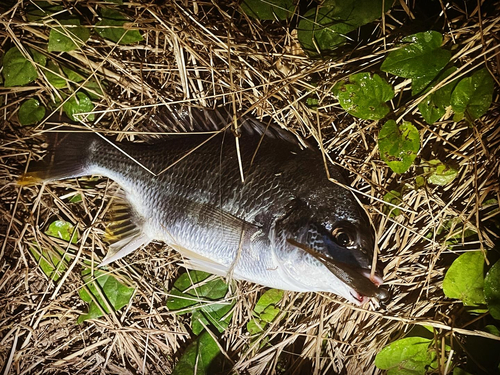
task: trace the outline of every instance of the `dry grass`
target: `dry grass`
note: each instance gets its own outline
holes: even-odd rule
[[[134,46],[119,46],[94,36],[81,50],[50,56],[75,68],[85,67],[93,79],[107,83],[106,94],[96,101],[97,127],[132,134],[151,130],[150,117],[163,106],[173,103],[207,106],[229,104],[238,113],[247,112],[274,121],[289,130],[320,141],[333,158],[351,172],[353,186],[362,193],[378,234],[379,260],[394,297],[387,305],[357,308],[332,295],[286,293],[281,305],[282,317],[265,332],[271,344],[260,349],[247,335],[245,326],[262,287],[240,281],[233,295],[236,300],[233,322],[219,341],[235,372],[243,374],[300,373],[377,373],[373,358],[388,341],[404,334],[414,325],[431,325],[440,340],[451,335],[485,335],[471,322],[458,318],[462,304],[444,298],[441,285],[452,251],[444,244],[444,238],[424,236],[454,217],[479,232],[480,241],[468,245],[483,249],[491,246],[495,236],[482,225],[481,205],[487,198],[499,199],[500,143],[498,84],[500,20],[479,10],[450,5],[434,27],[443,30],[462,74],[485,64],[498,82],[491,110],[472,127],[447,119],[429,127],[414,110],[420,98],[408,99],[409,82],[398,82],[396,99],[392,103],[396,113],[414,121],[420,130],[423,158],[443,157],[460,167],[459,177],[446,188],[406,189],[402,214],[395,218],[385,216],[380,198],[388,191],[404,183],[412,184],[419,169],[395,176],[379,158],[375,142],[380,123],[358,120],[344,113],[330,92],[335,81],[357,71],[376,69],[387,50],[393,47],[412,9],[394,11],[385,18],[385,30],[379,28],[363,43],[334,60],[311,60],[303,55],[287,25],[254,22],[241,15],[235,5],[217,6],[209,2],[168,2],[164,5],[133,3],[126,10],[146,40]],[[165,306],[168,291],[179,272],[180,256],[162,244],[153,244],[110,266],[112,272],[138,288],[130,306],[99,319],[76,325],[76,318],[86,309],[77,292],[83,285],[80,274],[84,260],[98,261],[95,255],[103,256],[106,246],[102,241],[107,204],[117,187],[107,179],[70,181],[20,188],[14,183],[30,159],[40,158],[38,134],[44,125],[21,129],[16,118],[20,102],[34,95],[51,101],[57,92],[42,78],[22,88],[1,88],[1,196],[0,231],[2,238],[0,257],[0,365],[12,373],[135,373],[168,374],[190,338],[189,320],[169,312]],[[21,2],[1,16],[0,40],[3,53],[13,45],[30,47],[44,53],[50,25],[24,21]],[[56,284],[46,278],[28,251],[35,240],[43,247],[60,246],[71,256],[71,267]],[[45,225],[57,217],[74,223],[80,232],[82,241],[71,247],[44,234]],[[89,3],[83,24],[95,24],[97,2]],[[319,100],[318,111],[311,110],[304,102],[309,95]],[[69,203],[69,197],[81,193],[84,201],[76,204]],[[65,9],[76,12],[69,2]],[[404,114],[398,108],[405,101]]]

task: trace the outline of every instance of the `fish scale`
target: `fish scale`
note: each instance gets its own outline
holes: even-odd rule
[[[135,229],[114,236],[103,265],[115,261],[153,240],[164,241],[182,253],[188,266],[221,275],[258,283],[265,286],[295,291],[316,291],[333,292],[358,304],[378,294],[376,285],[381,284],[362,275],[370,267],[373,254],[373,232],[363,211],[350,191],[328,180],[321,153],[311,148],[302,149],[286,132],[274,126],[270,128],[252,119],[243,124],[239,142],[242,167],[245,180],[241,181],[235,137],[230,131],[222,131],[217,134],[172,136],[149,143],[115,142],[118,149],[92,133],[49,133],[49,155],[41,163],[31,165],[23,181],[47,181],[93,174],[103,175],[117,182],[123,190],[130,209],[129,219],[123,222],[135,224]],[[341,183],[345,183],[339,168],[329,165],[331,176]],[[347,244],[341,244],[335,234],[340,232],[351,241]],[[189,125],[206,118],[208,112],[203,112],[201,117],[193,116]],[[150,173],[137,162],[155,173]]]

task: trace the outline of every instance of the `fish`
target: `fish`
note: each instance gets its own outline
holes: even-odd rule
[[[339,166],[327,165],[330,178],[340,183],[335,185],[328,177],[321,152],[275,124],[265,124],[248,115],[241,117],[237,133],[233,129],[233,118],[228,111],[192,108],[187,111],[162,110],[153,122],[192,132],[142,142],[116,141],[95,132],[69,130],[65,121],[44,133],[47,138],[47,152],[41,160],[30,164],[27,171],[18,181],[21,186],[92,175],[104,176],[116,182],[122,190],[112,210],[112,220],[106,231],[106,240],[110,243],[107,254],[99,266],[105,266],[154,241],[162,241],[181,253],[187,267],[238,280],[244,280],[267,287],[298,292],[331,292],[359,306],[372,298],[383,300],[388,299],[388,292],[380,287],[383,282],[378,270],[371,270],[374,253],[374,233],[366,213],[351,191],[343,186],[347,183]]]

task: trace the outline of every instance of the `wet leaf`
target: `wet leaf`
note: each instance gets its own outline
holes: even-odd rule
[[[279,289],[269,289],[260,297],[254,309],[254,312],[258,314],[262,313],[267,307],[276,305],[277,303],[281,301],[284,295],[284,291]]]
[[[471,77],[463,78],[456,86],[451,95],[451,103],[453,110],[460,119],[465,113],[469,114],[472,120],[477,119],[487,112],[491,104],[494,87],[494,81],[487,69],[484,68],[474,73]]]
[[[278,316],[280,309],[275,306],[279,301],[281,301],[284,295],[284,291],[277,289],[268,289],[259,299],[254,309],[254,318],[247,323],[247,331],[252,335],[262,332],[264,330],[268,323],[270,323]]]
[[[3,67],[4,87],[24,86],[38,78],[38,74],[33,64],[21,53],[17,47],[11,47],[5,54],[3,58]],[[35,51],[30,49],[34,61],[43,66],[45,66],[46,62],[45,56]]]
[[[497,261],[490,269],[487,273],[484,282],[484,296],[489,310],[492,317],[500,321],[500,261]]]
[[[379,133],[378,146],[380,151],[381,159],[385,161],[392,170],[397,173],[403,173],[407,171],[412,164],[416,157],[420,147],[420,143],[419,132],[411,122],[405,122],[399,126],[398,126],[394,120],[388,120],[383,126]]]
[[[349,83],[342,81],[335,85],[333,92],[338,97],[340,105],[349,113],[359,118],[373,120],[378,120],[384,117],[390,110],[386,102],[394,97],[394,92],[392,86],[387,83],[383,78],[376,74],[372,75],[369,73],[357,73],[349,77]]]
[[[75,83],[77,83],[83,81],[85,78],[79,73],[67,67],[63,66],[61,67],[68,80]]]
[[[76,94],[66,101],[63,105],[63,109],[70,119],[74,121],[77,121],[83,117],[81,116],[74,116],[81,113],[85,113],[93,111],[94,105],[89,97],[82,92],[77,92]],[[95,118],[94,114],[90,114],[85,116],[88,121],[93,121]]]
[[[45,107],[39,103],[38,99],[31,99],[26,100],[22,103],[19,109],[18,115],[20,124],[23,125],[31,125],[36,123],[40,121],[44,118],[45,114]]]
[[[361,26],[371,22],[382,16],[382,5],[385,4],[384,12],[390,8],[391,3],[378,0],[349,0],[345,1],[325,0],[321,5],[306,12],[300,21],[297,30],[297,37],[304,51],[314,57],[330,52],[348,40],[346,34]]]
[[[171,375],[207,375],[214,372],[209,370],[212,363],[220,353],[220,349],[216,342],[209,333],[205,331],[192,343],[188,346],[176,365]]]
[[[90,38],[90,29],[80,26],[80,20],[75,18],[76,19],[59,20],[59,23],[64,26],[52,28],[49,35],[48,50],[50,52],[66,52],[74,50],[82,46]]]
[[[436,159],[427,162],[427,166],[423,166],[424,172],[427,176],[427,181],[428,183],[440,186],[444,186],[448,184],[454,180],[458,176],[458,171],[452,167],[447,165]]]
[[[465,306],[474,306],[486,303],[483,291],[484,281],[483,269],[484,271],[484,257],[481,251],[469,251],[459,256],[452,264],[448,270],[443,281],[443,290],[445,295],[450,298],[460,299]]]
[[[55,13],[63,10],[62,6],[49,3],[45,1],[38,1],[36,2],[32,2],[27,6],[26,11],[26,17],[30,22],[39,20]]]
[[[128,30],[120,26],[123,26],[130,23],[126,15],[118,11],[107,8],[102,8],[102,20],[97,23],[95,29],[100,36],[104,38],[123,45],[135,43],[144,40],[139,30]]]
[[[384,201],[392,204],[397,206],[401,205],[402,201],[401,197],[401,193],[395,190],[390,191],[384,195],[383,199]],[[398,208],[390,205],[385,205],[384,208],[384,213],[388,214],[392,217],[398,216],[401,212],[402,211]]]
[[[292,16],[295,8],[293,0],[243,0],[240,5],[244,12],[248,15],[254,18],[262,20],[284,20]]]
[[[50,224],[45,232],[49,236],[61,239],[70,243],[70,239],[73,244],[76,244],[78,240],[78,232],[71,223],[61,220],[56,220]]]
[[[451,105],[451,94],[457,82],[456,80],[447,84],[443,87],[426,97],[418,106],[420,112],[428,124],[432,124],[443,116],[446,112],[446,108]],[[458,69],[455,67],[451,67],[438,77],[438,82],[442,81]],[[435,86],[434,84],[429,90]]]
[[[436,352],[430,347],[432,340],[421,337],[407,337],[393,342],[384,347],[377,355],[375,359],[375,365],[380,369],[387,370],[387,375],[421,375],[426,374],[429,368],[437,368]]]
[[[402,39],[404,45],[398,49],[389,53],[381,66],[381,70],[403,78],[411,78],[413,81],[412,93],[415,95],[422,91],[439,73],[447,64],[451,56],[451,52],[440,48],[444,37],[440,33],[433,31],[427,31],[408,36]]]
[[[35,243],[34,246],[30,246],[30,251],[36,261],[43,272],[47,277],[55,282],[58,281],[67,269],[67,265],[70,259],[68,256],[63,259],[64,251],[52,248],[41,249],[39,245]]]
[[[89,303],[88,314],[83,314],[77,319],[78,324],[89,319],[94,319],[102,316],[106,313],[110,312],[97,288],[99,287],[111,307],[116,311],[118,311],[129,303],[135,291],[134,287],[128,287],[120,282],[113,276],[103,271],[96,271],[91,276],[91,270],[87,269],[82,272],[83,278],[89,292],[84,288],[80,289],[79,295],[83,301]],[[92,299],[92,295],[97,302]]]
[[[53,62],[49,60],[47,64],[47,68],[43,70],[46,77],[50,84],[56,88],[64,88],[67,86],[67,82],[64,76],[64,75],[59,68],[60,67]]]
[[[176,311],[180,314],[192,313],[192,329],[195,334],[199,334],[203,329],[203,324],[211,323],[219,332],[223,332],[228,326],[232,316],[231,310],[235,301],[224,301],[228,290],[228,286],[220,277],[209,281],[205,281],[211,275],[201,271],[188,271],[180,276],[175,282],[173,288],[170,292],[170,296],[167,301],[167,306],[169,310]]]

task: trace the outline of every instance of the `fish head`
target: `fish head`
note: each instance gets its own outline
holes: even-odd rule
[[[349,214],[342,212],[335,214],[326,210],[315,209],[309,205],[305,207],[296,207],[284,220],[280,222],[278,230],[284,254],[294,253],[294,260],[286,263],[290,265],[295,262],[293,269],[297,278],[304,284],[308,283],[312,290],[332,292],[345,298],[354,303],[359,305],[374,297],[383,300],[389,298],[386,290],[378,287],[384,282],[376,270],[371,272],[375,243],[373,230],[363,211],[349,210]],[[301,276],[296,274],[302,272]]]

